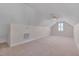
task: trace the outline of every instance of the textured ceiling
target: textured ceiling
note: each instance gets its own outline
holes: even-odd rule
[[[54,15],[59,16],[59,17],[68,21],[74,24],[75,24],[79,23],[79,4],[77,3],[28,3],[30,4],[25,4],[37,11],[39,12],[37,13],[41,15],[39,16],[43,19],[51,19],[51,14],[53,16]]]

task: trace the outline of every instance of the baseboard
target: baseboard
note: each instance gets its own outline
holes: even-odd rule
[[[41,37],[32,39],[30,39],[26,40],[12,44],[10,44],[10,47],[13,47],[19,45],[26,43],[28,43],[34,40],[35,40],[46,37],[46,36]],[[48,35],[47,34],[47,36],[48,36]]]
[[[1,40],[0,43],[5,43],[7,41],[5,40]]]
[[[22,44],[30,42],[34,40],[37,40],[35,39],[30,39],[26,40],[19,42],[12,44],[10,44],[10,47],[12,47]]]

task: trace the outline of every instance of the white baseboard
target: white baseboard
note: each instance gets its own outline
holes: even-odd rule
[[[30,42],[34,40],[37,40],[35,39],[30,39],[26,40],[19,42],[12,44],[10,44],[10,47],[12,47],[22,44]]]
[[[0,40],[0,43],[5,43],[7,41],[5,40]]]
[[[46,37],[47,36],[42,36],[44,37],[40,37],[35,39],[30,39],[19,42],[12,44],[10,44],[10,47],[13,47],[21,44],[28,43],[34,40],[35,40]]]

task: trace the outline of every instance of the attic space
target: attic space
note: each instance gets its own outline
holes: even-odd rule
[[[50,28],[51,30],[50,34],[53,36],[59,36],[72,37],[73,39],[73,26],[64,21],[63,23],[59,22],[57,22]],[[60,26],[61,25],[63,26]]]
[[[18,55],[23,56],[79,56],[79,3],[0,3],[0,55],[7,56],[20,56]]]

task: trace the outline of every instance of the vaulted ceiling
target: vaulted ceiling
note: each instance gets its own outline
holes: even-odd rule
[[[37,20],[41,20],[46,19],[50,20],[51,19],[53,15],[55,15],[61,18],[62,19],[66,20],[70,23],[74,25],[78,23],[79,23],[79,4],[77,3],[30,3],[26,4],[26,5],[32,8],[36,11],[39,16]]]

